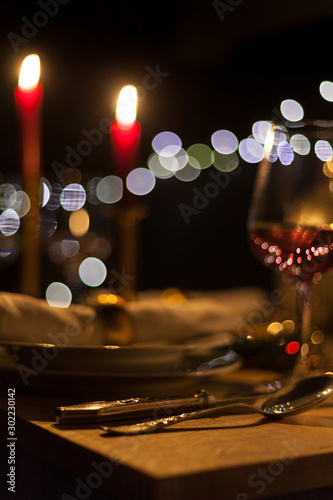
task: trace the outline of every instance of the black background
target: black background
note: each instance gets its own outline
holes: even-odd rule
[[[0,168],[5,180],[19,170],[18,131],[13,94],[21,62],[27,54],[37,52],[41,57],[44,91],[43,162],[44,176],[51,179],[54,174],[51,167],[53,161],[64,162],[66,145],[75,147],[82,138],[82,130],[96,128],[102,118],[113,117],[115,101],[122,85],[129,83],[142,87],[148,66],[169,73],[156,88],[149,91],[139,104],[138,117],[142,125],[142,145],[140,166],[145,166],[151,151],[151,141],[156,134],[169,129],[181,137],[185,149],[197,141],[209,145],[211,134],[218,129],[230,129],[240,140],[250,135],[253,122],[259,119],[273,119],[282,99],[297,99],[303,106],[307,117],[332,117],[333,105],[319,96],[319,83],[324,80],[333,80],[332,47],[332,27],[333,5],[329,0],[318,2],[296,0],[292,1],[268,2],[264,0],[230,0],[228,10],[223,11],[223,1],[218,9],[212,1],[189,0],[165,2],[111,2],[70,0],[67,4],[59,6],[59,12],[26,43],[19,44],[15,50],[8,37],[9,32],[21,36],[25,17],[31,21],[36,13],[42,10],[38,2],[8,2],[1,6],[0,54],[1,67]],[[192,183],[183,183],[175,178],[157,181],[155,189],[142,200],[150,207],[151,214],[141,225],[139,289],[174,287],[198,289],[214,289],[245,285],[257,285],[269,287],[271,276],[252,255],[248,247],[246,231],[246,217],[257,165],[240,162],[240,174],[232,177],[228,186],[199,213],[190,217],[190,223],[186,224],[179,209],[181,202],[192,207],[195,186],[203,193],[213,167],[205,171]],[[81,162],[83,181],[98,175],[112,173],[109,137],[105,135],[103,143]]]

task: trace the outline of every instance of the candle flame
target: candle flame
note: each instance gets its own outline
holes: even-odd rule
[[[118,124],[121,128],[126,129],[130,128],[134,123],[136,119],[137,105],[137,92],[136,87],[131,85],[127,85],[121,89],[118,99],[117,103],[116,112],[116,120]]]
[[[27,92],[31,92],[37,87],[40,75],[40,61],[39,56],[35,54],[31,54],[24,59],[22,63],[19,77],[18,86],[22,91]]]

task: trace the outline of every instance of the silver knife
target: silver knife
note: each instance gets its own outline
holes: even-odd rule
[[[215,398],[202,389],[194,394],[186,396],[179,396],[164,398],[133,398],[111,401],[97,401],[65,406],[56,407],[55,414],[56,421],[61,424],[87,422],[92,422],[111,421],[127,419],[148,417],[155,418],[163,412],[166,417],[174,413],[181,413],[185,411],[199,409],[207,407],[216,402]]]

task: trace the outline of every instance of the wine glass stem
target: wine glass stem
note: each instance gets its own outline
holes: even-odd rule
[[[300,324],[299,333],[300,331],[299,342],[300,346],[298,358],[294,370],[297,375],[305,375],[309,370],[308,363],[303,361],[308,359],[307,357],[310,346],[311,336],[311,311],[312,295],[311,286],[306,282],[299,282],[296,286],[296,290],[295,290],[297,301],[298,315]]]

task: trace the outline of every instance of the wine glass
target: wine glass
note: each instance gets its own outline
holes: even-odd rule
[[[310,360],[324,355],[319,350],[319,346],[312,342],[311,329],[311,284],[333,265],[333,121],[311,120],[298,122],[267,123],[268,128],[264,146],[264,157],[259,166],[248,218],[248,229],[252,251],[263,264],[278,272],[282,273],[282,277],[294,286],[297,297],[300,328],[299,343],[299,353],[294,369],[295,376],[304,376],[314,367]]]

